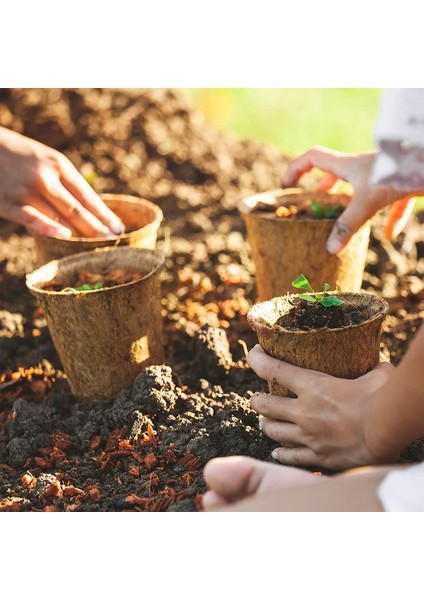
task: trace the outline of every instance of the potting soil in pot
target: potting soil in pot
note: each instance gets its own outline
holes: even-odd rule
[[[294,219],[298,218],[319,219],[336,219],[344,210],[346,206],[323,199],[317,200],[311,193],[311,197],[300,200],[296,203],[285,202],[282,204],[277,201],[275,205],[270,205],[259,201],[255,208],[254,214],[265,215],[281,219]]]
[[[268,459],[274,444],[262,435],[248,401],[251,392],[269,388],[246,366],[242,341],[250,348],[257,340],[245,317],[254,300],[253,271],[243,223],[235,207],[242,197],[278,187],[287,163],[277,150],[255,142],[241,141],[209,129],[181,95],[164,89],[132,94],[110,90],[1,90],[0,95],[0,124],[28,134],[65,152],[99,192],[133,193],[158,201],[166,215],[159,246],[168,255],[163,284],[163,307],[166,366],[150,367],[130,388],[108,403],[81,404],[74,401],[50,339],[43,314],[25,288],[24,272],[33,269],[33,239],[13,224],[0,223],[0,509],[45,511],[197,510],[205,488],[201,473],[205,463],[211,456],[241,454]],[[422,215],[417,215],[394,244],[383,239],[378,219],[372,235],[363,288],[383,295],[391,305],[383,330],[384,355],[396,364],[401,360],[424,315],[423,266],[416,260],[424,257]],[[424,459],[423,446],[419,441],[404,453],[404,460]],[[146,401],[148,410],[139,408]]]
[[[371,317],[369,307],[346,302],[338,306],[330,306],[326,307],[319,303],[312,303],[303,299],[293,298],[291,301],[292,307],[287,313],[283,315],[277,320],[277,324],[289,330],[306,330],[323,328],[334,329],[362,323]]]
[[[82,270],[77,271],[74,277],[75,281],[72,282],[72,286],[59,281],[54,281],[48,282],[42,285],[42,289],[49,291],[90,291],[114,287],[118,285],[135,282],[145,277],[148,273],[138,271],[128,268],[121,268],[108,271],[91,272]]]

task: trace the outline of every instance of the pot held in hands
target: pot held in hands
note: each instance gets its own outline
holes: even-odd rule
[[[374,368],[379,361],[380,338],[383,320],[388,309],[388,303],[380,297],[367,293],[338,293],[337,297],[346,301],[341,307],[331,306],[324,309],[327,313],[324,317],[323,326],[318,326],[311,320],[310,327],[301,329],[296,324],[299,311],[296,307],[298,303],[297,295],[277,297],[254,305],[247,315],[248,321],[257,334],[259,342],[268,355],[297,366],[322,372],[341,378],[356,379]],[[269,385],[272,394],[294,397],[294,394],[272,380]],[[335,320],[335,310],[340,314],[340,321]],[[328,326],[326,319],[332,319],[333,328]]]

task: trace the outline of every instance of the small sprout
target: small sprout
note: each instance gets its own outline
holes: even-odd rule
[[[313,215],[316,219],[322,219],[326,217],[326,212],[324,206],[320,203],[314,198],[311,201],[311,208]]]
[[[104,284],[100,282],[96,282],[95,284],[83,284],[82,286],[74,288],[76,292],[77,291],[91,291],[101,289],[104,287]]]
[[[337,204],[339,205],[334,205],[327,208],[326,213],[326,218],[330,219],[337,218],[344,211],[345,207],[343,205]]]
[[[321,292],[315,292],[309,283],[306,277],[302,273],[297,279],[292,282],[292,286],[298,289],[306,290],[311,292],[315,295],[305,294],[298,294],[298,297],[304,300],[314,304],[318,304],[319,303],[326,307],[333,306],[338,306],[344,304],[345,300],[343,300],[334,295],[330,296],[326,296],[326,292],[329,290],[330,286],[327,282],[324,285],[324,290]]]
[[[345,207],[340,204],[333,205],[326,207],[314,198],[311,201],[311,210],[314,218],[319,219],[331,219],[336,218],[344,211]]]

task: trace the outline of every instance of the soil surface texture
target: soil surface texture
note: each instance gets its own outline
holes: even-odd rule
[[[288,162],[277,149],[256,142],[240,140],[211,129],[181,93],[170,90],[143,91],[6,89],[0,91],[0,123],[63,151],[99,192],[136,194],[158,203],[165,216],[157,248],[167,255],[162,284],[165,351],[165,364],[150,367],[110,402],[77,403],[72,396],[46,326],[44,315],[25,286],[25,274],[35,267],[34,241],[22,228],[0,220],[0,511],[199,511],[205,486],[201,471],[210,457],[241,454],[271,461],[270,452],[277,445],[262,434],[248,398],[255,392],[269,389],[246,365],[245,350],[257,341],[245,317],[254,300],[254,272],[243,223],[236,209],[238,201],[251,194],[278,188]],[[394,244],[382,236],[383,217],[375,217],[363,288],[388,300],[390,309],[383,328],[382,356],[397,364],[404,355],[424,316],[423,261],[424,215],[416,214]],[[419,440],[402,454],[402,461],[424,460],[424,443]]]
[[[318,302],[314,303],[301,299],[295,298],[293,301],[293,306],[288,313],[284,315],[277,320],[277,324],[289,330],[307,330],[324,328],[331,329],[346,327],[359,324],[367,320],[368,317],[361,312],[360,306],[356,306],[352,303],[345,302],[344,304],[327,307]]]

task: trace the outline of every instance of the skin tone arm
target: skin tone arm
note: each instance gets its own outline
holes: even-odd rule
[[[421,359],[424,354],[424,328],[416,336],[402,362],[396,369],[387,363],[381,363],[374,370],[355,380],[340,379],[320,372],[304,369],[269,357],[258,344],[248,354],[248,363],[257,374],[268,381],[274,380],[296,393],[298,398],[287,398],[266,394],[256,394],[251,398],[252,406],[261,416],[261,427],[264,433],[277,442],[295,446],[278,448],[273,451],[273,457],[287,465],[319,466],[339,470],[364,465],[394,462],[406,446],[424,435],[424,379]]]
[[[295,468],[276,465],[241,456],[236,457],[212,459],[205,467],[205,479],[210,489],[203,497],[203,507],[205,511],[270,512],[274,511],[285,512],[350,512],[370,512],[383,510],[377,496],[378,487],[388,473],[398,467],[389,466],[355,469],[333,477],[320,476]]]
[[[111,237],[124,232],[124,226],[120,220],[103,202],[65,156],[51,148],[12,131],[0,127],[0,216],[23,225],[41,234],[52,235],[68,238],[73,235],[87,237]]]

